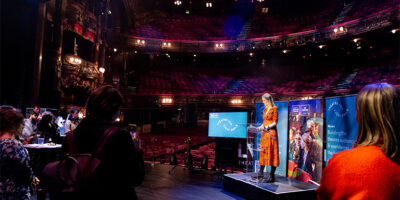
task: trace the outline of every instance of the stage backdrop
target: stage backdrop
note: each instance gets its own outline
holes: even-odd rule
[[[356,121],[356,111],[355,106],[356,94],[351,96],[329,98],[326,99],[326,114],[327,134],[327,138],[326,143],[327,143],[325,160],[326,165],[331,157],[336,153],[343,150],[351,149],[356,141],[358,125]]]
[[[311,182],[309,181],[319,182],[322,174],[323,148],[323,114],[322,101],[319,99],[310,100],[290,101],[289,104],[289,143],[288,176],[305,182]]]
[[[278,119],[277,130],[278,134],[279,152],[279,160],[280,164],[276,170],[276,174],[283,176],[286,176],[287,162],[287,149],[288,117],[288,102],[285,101],[281,102],[275,102],[275,104],[278,108]],[[265,107],[263,103],[256,103],[256,108],[255,123],[260,126],[263,122],[262,115]],[[259,152],[255,152],[254,161],[253,160],[254,171],[258,171]],[[255,142],[255,148],[260,144],[261,133],[257,133],[254,138]],[[266,170],[270,171],[270,167],[266,167]]]

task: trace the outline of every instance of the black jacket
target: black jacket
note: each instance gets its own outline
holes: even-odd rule
[[[124,130],[120,129],[108,140],[99,156],[102,161],[94,173],[93,178],[89,187],[89,196],[83,199],[137,199],[134,187],[140,185],[144,178],[145,172],[142,152],[136,150],[130,133]],[[102,122],[95,119],[85,118],[74,131],[74,135],[75,143],[77,147],[78,153],[89,153],[93,152],[93,149],[100,137],[111,124]],[[68,146],[66,141],[64,141],[63,148],[64,153],[68,152]]]

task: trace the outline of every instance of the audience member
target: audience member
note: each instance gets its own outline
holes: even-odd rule
[[[140,185],[144,178],[144,164],[142,156],[142,152],[137,150],[130,134],[128,131],[120,129],[108,140],[99,156],[100,156],[101,162],[88,185],[87,194],[83,199],[137,199],[134,187]],[[121,94],[116,89],[111,86],[102,86],[94,91],[89,97],[86,103],[86,111],[87,115],[73,132],[78,153],[85,153],[92,152],[95,145],[100,137],[112,124],[119,114],[121,105],[123,101]],[[68,146],[66,142],[63,145],[63,150],[68,153]]]
[[[66,133],[75,129],[79,123],[79,109],[74,107],[75,108],[71,108],[70,113],[67,118],[67,119],[64,124],[64,129],[65,133]]]
[[[318,199],[331,199],[335,200],[344,199],[369,199],[396,200],[400,199],[400,149],[399,145],[400,139],[400,91],[392,85],[385,83],[378,83],[365,86],[359,93],[356,100],[356,119],[358,123],[357,143],[355,148],[337,153],[330,159],[328,164],[323,173],[320,186],[317,190]]]
[[[24,126],[24,118],[21,113],[12,109],[0,109],[0,199],[4,200],[19,199],[25,200],[30,199],[33,188],[39,183],[38,179],[34,177],[32,169],[29,164],[30,159],[28,152],[16,138],[21,133]]]
[[[36,117],[38,120],[41,120],[41,110],[39,106],[34,106],[33,110],[32,111],[32,112]]]
[[[29,118],[25,119],[24,120],[24,128],[20,137],[20,141],[21,140],[28,143],[33,139],[33,135],[36,133],[37,129],[38,120],[36,115],[32,113],[30,113]]]
[[[55,124],[54,123],[54,118],[52,114],[48,112],[46,113],[47,112],[43,113],[42,118],[38,125],[37,129],[39,134],[40,134],[40,137],[45,139],[46,142],[50,142],[58,140],[57,139],[57,128]]]

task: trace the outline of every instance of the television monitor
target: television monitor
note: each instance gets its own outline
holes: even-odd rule
[[[209,113],[209,121],[208,136],[211,137],[215,137],[238,138],[246,138],[247,134],[247,112],[212,112],[214,113]]]

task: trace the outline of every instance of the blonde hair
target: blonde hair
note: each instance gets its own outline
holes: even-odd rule
[[[262,98],[268,100],[270,102],[271,106],[271,107],[275,106],[274,101],[272,97],[269,93],[266,93],[262,95]]]
[[[356,117],[359,127],[358,126],[357,146],[365,146],[374,145],[379,146],[389,159],[398,160],[400,157],[399,143],[400,137],[400,92],[393,85],[386,83],[367,84],[358,94],[356,100],[356,110],[357,112]]]

